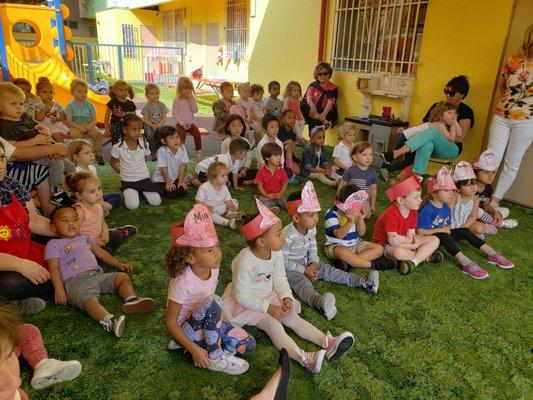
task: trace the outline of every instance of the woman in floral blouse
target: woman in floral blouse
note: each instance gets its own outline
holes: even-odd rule
[[[496,107],[489,133],[489,148],[494,149],[496,162],[499,166],[505,152],[504,165],[491,201],[493,207],[498,207],[500,201],[511,186],[516,176],[524,155],[533,141],[533,25],[530,25],[527,30],[521,50],[521,54],[513,55],[505,64],[502,71],[502,85],[504,93]]]

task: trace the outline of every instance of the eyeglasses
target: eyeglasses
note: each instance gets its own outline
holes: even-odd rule
[[[443,94],[448,95],[451,97],[456,96],[454,95],[458,92],[456,90],[450,89],[446,89],[445,87],[444,92],[445,93]]]
[[[317,73],[317,76],[329,76],[329,73],[326,71],[321,72]]]

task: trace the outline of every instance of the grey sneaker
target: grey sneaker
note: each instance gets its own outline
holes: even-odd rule
[[[320,309],[322,310],[327,320],[331,320],[335,317],[337,313],[336,302],[335,296],[331,293],[327,292],[322,295],[319,305]]]
[[[100,321],[100,323],[107,332],[112,332],[114,333],[116,337],[122,338],[125,325],[125,315],[121,315],[117,317],[113,316],[109,321]]]
[[[243,220],[246,216],[246,213],[242,211],[228,211],[225,216],[229,219],[234,219],[237,221]]]
[[[31,297],[21,300],[12,301],[12,304],[17,307],[20,312],[25,315],[32,315],[37,314],[43,311],[46,305],[45,301],[42,298]]]
[[[77,361],[64,361],[53,359],[44,359],[36,365],[32,379],[31,384],[34,389],[42,389],[60,382],[72,380],[79,376],[82,368],[80,363]]]
[[[362,287],[366,290],[375,294],[377,294],[379,286],[379,272],[375,270],[372,270],[368,275],[362,276],[360,278]]]

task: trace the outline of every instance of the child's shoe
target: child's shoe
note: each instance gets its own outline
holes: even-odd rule
[[[352,268],[349,264],[342,260],[334,260],[333,263],[335,267],[343,271],[347,272],[351,270]]]
[[[32,387],[35,389],[42,389],[57,383],[74,379],[79,376],[82,367],[78,361],[63,361],[49,358],[40,361],[35,367],[33,376],[31,382]]]
[[[379,176],[384,182],[388,183],[390,178],[388,170],[385,168],[380,168],[379,171]]]
[[[499,225],[497,226],[504,228],[513,229],[517,227],[518,223],[518,221],[514,219],[503,219],[505,220],[501,220]]]
[[[50,202],[55,205],[60,206],[69,206],[74,204],[74,202],[70,196],[66,193],[62,191],[61,192],[57,192],[52,194],[50,198]]]
[[[361,287],[370,292],[377,294],[379,286],[379,272],[375,270],[373,270],[367,275],[359,276],[360,280]]]
[[[427,261],[437,264],[439,264],[443,261],[444,257],[443,254],[439,251],[434,251],[427,259]]]
[[[28,315],[32,315],[37,314],[43,311],[46,305],[45,301],[40,298],[33,297],[20,300],[12,301],[12,304],[17,307],[21,314]]]
[[[235,230],[237,229],[237,225],[236,220],[232,218],[228,220],[228,225],[227,225],[230,229]]]
[[[210,359],[210,366],[207,368],[214,371],[227,373],[233,375],[239,375],[245,373],[249,369],[249,365],[247,361],[237,357],[227,352],[223,352],[218,358],[214,359]]]
[[[138,228],[132,225],[126,225],[124,226],[123,226],[111,229],[111,231],[117,231],[121,232],[124,238],[135,235],[138,233]]]
[[[336,302],[335,296],[331,293],[327,292],[322,295],[320,300],[319,302],[319,306],[327,320],[331,320],[335,317],[337,313]]]
[[[403,260],[399,262],[398,265],[397,269],[400,274],[405,275],[409,274],[415,266],[415,264],[410,260]]]
[[[134,297],[136,298],[131,299],[123,304],[122,308],[122,312],[128,314],[146,313],[152,311],[154,307],[155,303],[153,299],[149,298],[140,298]]]
[[[332,336],[328,330],[324,343],[323,348],[326,352],[326,356],[328,360],[332,361],[337,359],[349,349],[352,347],[355,341],[352,333],[348,332],[342,332],[339,336],[335,337]]]
[[[473,262],[470,262],[470,263],[466,265],[462,265],[461,268],[462,272],[466,274],[475,279],[480,280],[487,278],[489,275],[489,273],[480,267],[477,263]]]
[[[303,350],[301,354],[303,365],[311,372],[316,373],[320,372],[324,358],[326,354],[326,350],[321,350],[316,352],[303,352]]]
[[[245,212],[241,211],[228,211],[225,216],[226,218],[230,219],[234,219],[237,221],[244,220],[247,214]]]
[[[505,258],[501,253],[497,252],[493,255],[487,257],[487,262],[493,265],[496,265],[503,269],[511,269],[515,266],[513,262]]]
[[[116,337],[122,338],[125,325],[125,316],[123,315],[117,316],[119,317],[111,316],[110,320],[104,321],[100,321],[100,323],[107,332],[112,332],[114,333]]]
[[[173,339],[169,342],[169,343],[167,347],[169,351],[170,350],[173,351],[181,349],[183,347],[180,344]]]
[[[373,260],[374,265],[375,263],[375,268],[373,269],[381,270],[396,269],[398,266],[398,262],[394,259],[382,256],[380,258]]]

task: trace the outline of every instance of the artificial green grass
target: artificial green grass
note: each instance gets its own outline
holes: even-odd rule
[[[198,106],[198,113],[201,114],[212,115],[212,109],[211,107],[214,102],[220,98],[214,93],[212,94],[197,94],[196,99]],[[170,109],[176,96],[176,86],[172,87],[165,85],[161,84],[157,86],[159,86],[160,90],[160,100]],[[134,92],[136,97],[145,98],[144,89],[144,85],[133,85]]]
[[[320,329],[336,334],[349,329],[356,338],[356,345],[338,361],[324,364],[321,374],[310,374],[293,361],[289,399],[532,399],[531,370],[532,284],[530,245],[531,240],[532,210],[510,204],[512,217],[521,221],[515,230],[500,229],[498,235],[487,241],[517,263],[513,270],[503,270],[485,263],[478,252],[466,244],[461,247],[491,273],[487,280],[476,281],[461,273],[448,255],[441,265],[422,264],[409,275],[401,276],[395,270],[380,273],[380,287],[377,295],[339,285],[317,282],[316,287],[319,292],[332,291],[337,299],[338,314],[331,322],[303,304],[302,316]],[[131,276],[139,294],[152,297],[158,302],[153,314],[128,316],[124,338],[117,339],[76,308],[49,304],[43,313],[26,319],[40,327],[51,358],[78,359],[84,368],[78,379],[39,391],[30,390],[31,370],[24,368],[23,385],[32,399],[213,399],[238,400],[247,398],[259,391],[276,368],[278,352],[264,333],[254,328],[246,328],[257,338],[257,348],[249,358],[250,369],[246,374],[236,377],[195,368],[188,354],[167,351],[169,339],[163,322],[168,280],[160,262],[170,244],[169,225],[184,216],[194,202],[194,190],[185,198],[174,201],[164,200],[160,207],[150,207],[144,202],[138,210],[130,211],[121,206],[108,217],[108,225],[133,224],[139,227],[139,234],[128,239],[116,254],[116,258],[136,265]],[[231,260],[245,244],[240,234],[227,228],[216,226],[224,255],[217,292],[221,295],[231,279]],[[108,166],[98,170],[107,191],[118,191],[119,178]],[[315,182],[323,213],[332,203],[334,190]],[[242,193],[234,193],[244,211],[255,212],[251,187]],[[112,312],[119,312],[121,303],[117,296],[104,295],[101,302]],[[380,182],[378,214],[388,205]],[[314,345],[295,337],[301,348],[310,351],[318,348]],[[318,238],[321,257],[324,240],[323,230],[319,225]],[[288,215],[281,213],[284,224],[289,222]],[[371,237],[373,218],[366,237]]]

